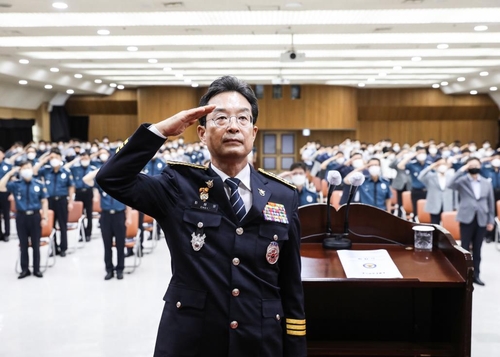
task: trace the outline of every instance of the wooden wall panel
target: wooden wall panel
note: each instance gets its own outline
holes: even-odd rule
[[[264,98],[259,100],[259,108],[260,112],[258,122],[258,126],[263,129],[271,129],[275,130],[292,129],[300,130],[304,128],[329,130],[334,129],[357,129],[357,97],[355,88],[346,87],[310,85],[301,86],[301,99],[291,99],[290,93],[291,91],[291,86],[283,86],[283,95],[282,99],[272,99],[272,86],[264,86]]]
[[[359,118],[360,121],[373,120],[379,121],[384,120],[441,120],[445,121],[450,120],[458,120],[474,118],[470,120],[485,119],[493,119],[497,118],[499,114],[499,108],[495,105],[486,105],[484,106],[436,106],[432,107],[424,106],[366,106],[358,108]]]
[[[12,118],[21,119],[35,119],[36,117],[36,110],[19,109],[15,108],[8,108],[0,107],[0,119],[14,119]]]
[[[316,131],[311,131],[311,135],[306,137],[302,135],[302,131],[297,131],[296,135],[297,139],[298,148],[300,148],[308,142],[312,141],[319,142],[324,145],[334,145],[338,144],[342,142],[347,138],[354,139],[356,136],[356,132],[347,130],[343,131],[327,130],[318,130]]]
[[[69,115],[74,116],[99,115],[137,115],[137,89],[130,89],[128,90],[118,90],[109,96],[71,96],[64,105]]]
[[[432,139],[449,143],[457,139],[466,142],[473,140],[477,142],[488,140],[493,143],[498,142],[498,121],[481,119],[483,120],[467,120],[445,121],[421,120],[387,121],[360,121],[358,136],[358,140],[375,143],[385,138],[391,138],[393,141],[402,142],[414,143],[420,140],[426,140]]]
[[[93,140],[96,139],[101,140],[103,136],[108,136],[110,140],[115,140],[119,139],[124,140],[132,134],[137,128],[137,115],[91,115],[89,118],[89,140]]]

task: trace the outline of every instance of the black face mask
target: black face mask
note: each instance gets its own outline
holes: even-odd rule
[[[468,171],[469,174],[473,175],[478,174],[480,173],[480,169],[478,168],[469,168]]]

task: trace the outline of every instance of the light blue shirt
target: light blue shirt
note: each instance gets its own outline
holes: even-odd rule
[[[480,179],[481,179],[480,175],[477,176],[477,180],[474,180],[470,174],[469,177],[469,178],[476,200],[478,200],[480,199],[481,191]]]

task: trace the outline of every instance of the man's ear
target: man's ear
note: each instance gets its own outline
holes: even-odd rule
[[[201,142],[206,145],[205,135],[206,133],[206,127],[201,125],[198,125],[197,128],[197,132],[200,142]]]

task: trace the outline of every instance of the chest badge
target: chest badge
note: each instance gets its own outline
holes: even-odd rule
[[[207,187],[202,187],[199,189],[200,195],[200,199],[205,202],[209,197],[209,188]]]
[[[208,188],[213,188],[213,180],[209,180],[205,182]]]
[[[34,190],[35,192],[39,192],[40,191],[40,187],[38,186],[34,186]]]
[[[277,222],[287,224],[289,223],[288,220],[286,213],[285,208],[283,204],[273,203],[274,202],[269,202],[265,207],[263,212],[264,218],[264,220],[273,222]]]
[[[192,237],[191,242],[192,247],[194,251],[198,251],[204,246],[206,237],[204,233],[202,234],[196,234],[194,231],[191,236]]]
[[[265,196],[265,191],[263,189],[259,188],[258,187],[258,191],[260,195],[261,196]]]
[[[266,259],[269,264],[274,264],[278,261],[279,257],[279,246],[277,242],[271,242],[268,246],[266,252]]]
[[[61,176],[62,179],[65,179],[67,175],[64,173],[62,173]]]

